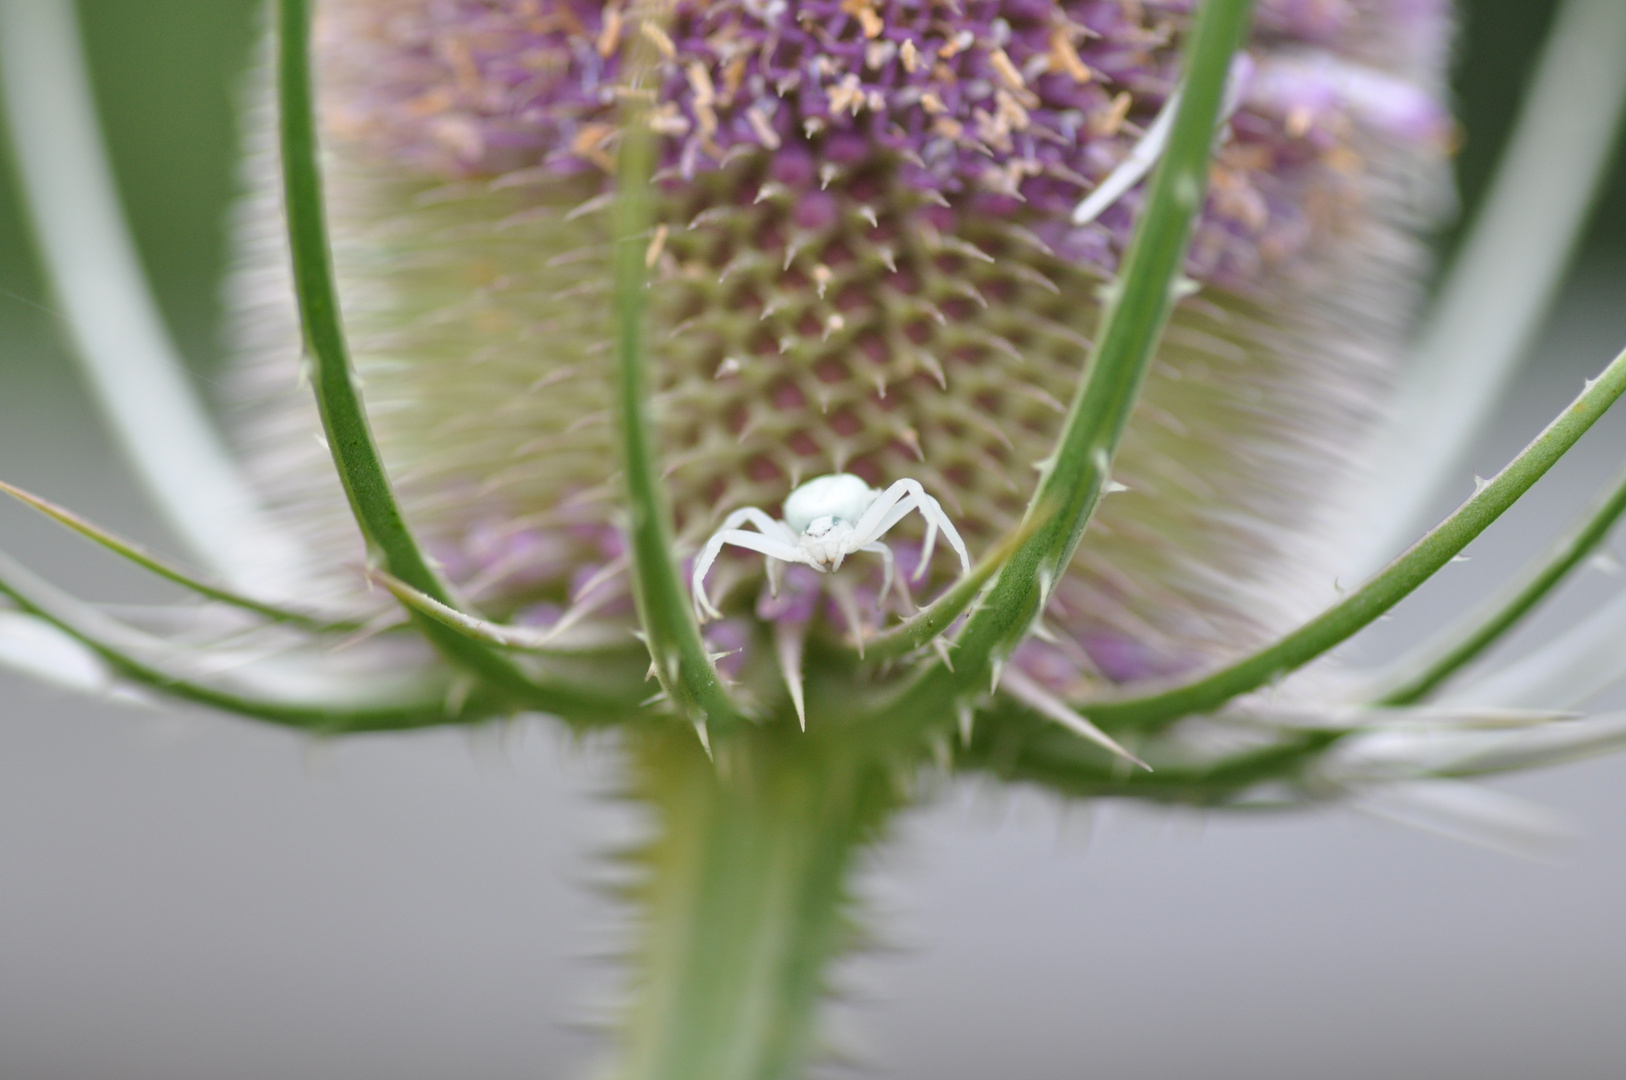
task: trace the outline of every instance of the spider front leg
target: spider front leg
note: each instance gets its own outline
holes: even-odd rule
[[[923,578],[929,564],[939,529],[946,536],[960,559],[963,573],[968,572],[970,565],[967,549],[954,526],[936,499],[927,493],[917,480],[906,478],[896,482],[880,495],[854,526],[855,542],[868,543],[885,534],[910,512],[918,510],[926,523],[926,533],[919,562],[910,579],[917,582]]]
[[[891,591],[894,580],[895,566],[893,553],[887,545],[877,542],[862,545],[858,550],[879,554],[882,558],[883,564],[883,585],[877,596],[876,607],[878,611],[883,607],[887,594]]]
[[[940,529],[961,562],[962,575],[970,572],[970,562],[967,548],[952,522],[934,497],[920,492],[918,510],[927,523],[927,538],[924,545],[922,557],[913,578],[919,582],[929,562],[936,531]]]
[[[725,519],[721,528],[710,537],[695,560],[691,581],[691,591],[697,617],[701,622],[721,617],[721,613],[710,600],[704,589],[704,580],[724,545],[729,544],[757,551],[770,559],[788,562],[807,562],[797,537],[788,527],[756,508],[747,507],[734,511]],[[755,525],[760,532],[750,532],[737,527],[746,523]]]

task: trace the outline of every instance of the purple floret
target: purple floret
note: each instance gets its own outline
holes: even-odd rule
[[[806,216],[820,214],[817,192],[867,162],[885,159],[922,199],[966,213],[1019,220],[1061,255],[1111,274],[1124,248],[1140,201],[1134,192],[1084,228],[1070,225],[1070,212],[1127,154],[1174,88],[1190,3],[1116,0],[1055,3],[1044,0],[739,0],[711,3],[683,0],[656,41],[663,60],[653,125],[661,135],[665,183],[686,183],[745,154],[770,154],[773,178],[804,198]],[[410,15],[378,16],[381,64],[347,108],[374,129],[387,151],[437,172],[489,176],[530,169],[607,175],[614,155],[621,60],[628,37],[641,32],[614,4],[440,0]],[[1245,288],[1263,266],[1288,260],[1312,240],[1303,194],[1359,166],[1358,132],[1414,143],[1442,143],[1451,137],[1450,119],[1430,92],[1366,56],[1388,47],[1355,34],[1357,10],[1348,0],[1267,0],[1258,7],[1256,63],[1228,143],[1216,160],[1215,186],[1189,269],[1194,276]],[[1387,0],[1411,38],[1436,39],[1444,19],[1439,0]]]

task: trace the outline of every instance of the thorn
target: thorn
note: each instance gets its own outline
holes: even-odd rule
[[[1170,286],[1171,299],[1177,302],[1196,294],[1202,290],[1202,283],[1183,275],[1178,275]]]
[[[467,702],[474,685],[472,680],[462,675],[455,675],[448,687],[444,704],[445,713],[449,716],[455,716],[459,714]]]
[[[669,233],[668,225],[661,223],[655,228],[652,238],[645,252],[644,263],[646,269],[652,269],[658,261],[663,250]]]
[[[990,659],[990,693],[999,691],[1001,681],[1005,671],[1007,662],[1005,658],[994,657]]]
[[[1474,476],[1474,494],[1477,495],[1483,491],[1489,486],[1490,481],[1476,474]]]
[[[1053,568],[1047,564],[1040,567],[1037,573],[1037,583],[1039,587],[1039,610],[1036,614],[1036,618],[1048,604],[1052,590],[1055,584],[1055,574]]]
[[[653,658],[645,675],[645,682],[652,680],[657,679],[659,674],[657,666]]]
[[[1150,772],[1151,767],[1108,736],[1090,721],[1019,670],[1012,670],[1005,679],[1005,689],[1016,699],[1042,715],[1120,757]]]
[[[647,707],[669,700],[668,696],[664,690],[662,690],[640,702],[640,707]]]
[[[1459,553],[1453,556],[1449,561],[1452,563],[1465,563],[1471,561],[1471,557]]]
[[[969,747],[972,741],[975,711],[969,702],[962,701],[957,706],[957,713],[958,729],[962,746]]]
[[[940,635],[931,640],[932,647],[947,670],[952,673],[954,671],[949,644]]]
[[[914,354],[918,361],[933,377],[938,384],[940,389],[947,389],[946,373],[936,358],[931,353],[917,350]]]
[[[616,192],[610,191],[593,197],[580,204],[565,214],[564,220],[568,222],[589,214],[595,213],[612,205],[616,197]]]
[[[800,728],[805,734],[806,722],[802,668],[803,645],[805,640],[806,624],[781,621],[775,624],[775,639],[776,653],[781,671],[798,717]]]
[[[1612,551],[1605,550],[1594,554],[1588,561],[1589,566],[1609,576],[1618,576],[1622,571],[1622,563]]]
[[[1113,480],[1108,479],[1102,490],[1102,494],[1105,495],[1123,492],[1127,492],[1131,490],[1128,486]]]
[[[705,720],[694,721],[694,727],[700,743],[708,758],[715,765],[715,758],[709,740],[709,733]]]

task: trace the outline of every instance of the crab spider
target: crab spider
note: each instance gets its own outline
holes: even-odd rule
[[[894,569],[892,551],[878,540],[911,511],[918,511],[927,523],[921,557],[912,579],[918,582],[928,565],[939,529],[959,556],[963,572],[969,571],[970,562],[964,542],[936,499],[926,493],[918,481],[902,478],[884,491],[870,488],[859,476],[839,473],[816,477],[797,487],[784,501],[784,521],[776,520],[752,506],[733,511],[703,547],[693,567],[692,592],[696,613],[701,620],[722,616],[704,591],[704,580],[725,543],[767,555],[770,584],[776,584],[776,562],[798,563],[827,574],[838,570],[847,556],[859,550],[881,555],[884,573],[882,597],[891,589]],[[753,524],[755,532],[740,527]]]

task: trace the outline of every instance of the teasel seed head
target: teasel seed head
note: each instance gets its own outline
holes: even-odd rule
[[[1191,3],[885,0],[673,2],[656,13],[582,1],[330,0],[317,39],[330,208],[345,316],[374,427],[409,517],[454,583],[489,615],[530,623],[633,627],[617,513],[621,494],[611,410],[609,225],[628,40],[641,34],[659,64],[648,122],[659,144],[658,226],[647,239],[659,443],[682,551],[695,551],[729,510],[754,505],[777,517],[786,494],[812,476],[850,471],[877,487],[911,476],[941,501],[976,556],[1019,521],[1075,386],[1143,197],[1135,187],[1081,226],[1073,209],[1124,160],[1175,92]],[[1352,477],[1351,451],[1382,407],[1425,263],[1418,235],[1438,215],[1451,123],[1439,103],[1448,26],[1443,2],[1266,0],[1233,78],[1238,97],[1210,167],[1210,191],[1184,271],[1191,283],[1158,353],[1101,505],[1020,661],[1028,675],[1059,693],[1182,671],[1242,652],[1312,610],[1328,595],[1340,487]],[[317,551],[361,557],[306,396],[289,378],[298,350],[267,137],[251,167],[236,287],[244,441],[268,490]],[[713,636],[750,646],[766,623],[819,620],[839,634],[880,617],[795,572],[777,599],[765,595],[761,557],[726,554],[711,579],[727,615]],[[880,576],[857,564],[841,572],[859,600],[873,600]],[[888,537],[909,570],[920,528],[908,522]],[[959,567],[940,555],[922,597],[951,582]]]

